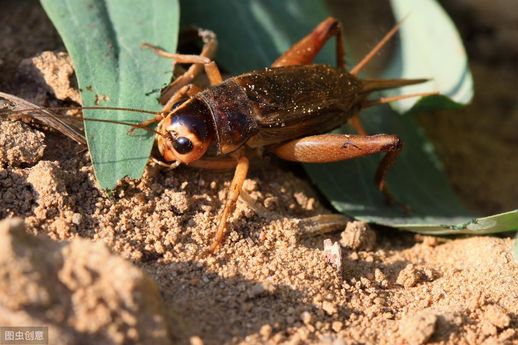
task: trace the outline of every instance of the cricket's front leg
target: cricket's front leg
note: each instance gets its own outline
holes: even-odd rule
[[[385,176],[399,155],[402,149],[402,143],[399,137],[392,135],[388,135],[382,134],[369,136],[357,135],[333,134],[324,134],[322,135],[310,136],[290,141],[280,146],[273,149],[273,152],[282,159],[299,162],[310,163],[323,163],[340,161],[369,155],[382,152],[386,152],[376,171],[375,178],[375,182],[378,188],[385,196],[389,204],[396,201],[389,192],[385,182]]]
[[[179,90],[168,99],[163,108],[162,111],[163,114],[167,114],[178,104],[187,99],[185,98],[190,98],[203,90],[194,84],[188,84],[179,89]]]
[[[196,77],[203,71],[203,66],[211,62],[215,55],[217,48],[217,39],[215,34],[211,31],[198,28],[197,33],[204,43],[203,47],[199,55],[192,55],[172,53],[166,51],[158,47],[148,43],[144,43],[142,47],[150,49],[156,54],[165,58],[173,59],[175,63],[193,64],[185,72],[174,80],[162,93],[160,101],[163,105],[179,90],[186,85],[191,84]]]
[[[249,167],[249,161],[247,157],[243,155],[238,159],[233,179],[227,194],[227,197],[224,209],[220,217],[217,228],[214,241],[210,248],[210,252],[213,253],[219,249],[224,240],[226,233],[228,219],[234,210],[242,189],[242,187],[247,175]]]
[[[202,90],[194,84],[189,84],[184,86],[173,95],[167,102],[164,106],[162,110],[159,114],[152,118],[141,122],[132,126],[128,132],[131,136],[137,128],[145,129],[156,123],[158,123],[164,119],[171,110],[175,104],[179,102],[183,99],[187,97],[191,97]]]

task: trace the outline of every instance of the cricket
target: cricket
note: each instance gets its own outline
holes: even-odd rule
[[[192,345],[277,344],[518,344],[518,153],[517,44],[518,1],[451,1],[429,0],[352,1],[184,0],[123,1],[111,0],[2,1],[0,34],[0,344],[188,344]]]
[[[106,120],[92,120],[132,126],[128,134],[139,128],[153,132],[156,136],[156,144],[160,157],[152,158],[162,166],[173,169],[182,164],[197,168],[217,170],[235,169],[223,210],[220,214],[210,252],[215,252],[224,243],[228,220],[240,195],[246,199],[242,187],[249,170],[251,150],[261,155],[268,153],[289,161],[305,163],[325,163],[351,159],[378,153],[385,153],[374,175],[374,182],[387,201],[398,208],[398,202],[392,196],[385,182],[386,175],[402,149],[401,139],[394,134],[367,134],[360,121],[359,114],[362,109],[411,97],[434,95],[436,93],[417,93],[394,97],[368,98],[372,92],[426,82],[428,79],[360,79],[359,74],[363,69],[398,31],[399,24],[395,25],[371,51],[349,71],[345,68],[345,52],[342,27],[337,19],[329,17],[273,62],[270,67],[224,79],[213,59],[217,48],[216,35],[208,30],[197,30],[204,45],[199,55],[188,55],[167,52],[149,43],[144,43],[143,47],[160,56],[171,59],[177,64],[191,64],[189,68],[163,91],[161,101],[164,105],[161,112],[153,112],[136,109],[114,108],[118,110],[135,111],[153,116],[138,124]],[[336,66],[313,64],[313,59],[331,38],[336,38]],[[68,126],[54,119],[45,123],[80,142],[80,135],[75,134]],[[327,134],[348,122],[358,134]],[[203,88],[195,84],[195,80],[204,70],[211,86]],[[82,107],[82,109],[113,109],[109,107]],[[51,112],[40,118],[55,118]],[[32,109],[25,109],[12,112],[21,114]]]

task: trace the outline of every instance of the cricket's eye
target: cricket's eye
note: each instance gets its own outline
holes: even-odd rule
[[[187,154],[193,150],[193,144],[191,140],[187,138],[182,136],[177,138],[173,141],[173,147],[178,153],[183,154]]]
[[[184,116],[175,116],[168,127],[169,135],[169,144],[177,160],[187,164],[193,161],[200,159],[205,153],[210,143],[210,138],[200,134],[200,129],[202,129],[202,123],[195,121],[191,118],[188,118]]]

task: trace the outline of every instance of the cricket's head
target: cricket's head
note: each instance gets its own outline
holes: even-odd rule
[[[201,158],[206,152],[212,141],[214,132],[210,119],[207,115],[210,113],[205,104],[195,99],[190,99],[173,110],[160,124],[159,131],[162,135],[158,136],[158,148],[164,159],[169,162],[176,161],[187,164]]]

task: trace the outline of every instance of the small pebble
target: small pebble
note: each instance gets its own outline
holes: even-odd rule
[[[508,327],[511,321],[509,316],[503,308],[497,305],[491,305],[487,307],[487,308],[484,314],[485,319],[497,328],[502,329]]]
[[[339,332],[342,328],[343,327],[343,323],[339,321],[334,321],[331,326],[332,328],[335,332]]]
[[[301,319],[304,324],[310,324],[312,320],[312,316],[310,312],[306,311],[304,311],[301,315]]]
[[[324,247],[323,251],[329,263],[334,266],[339,274],[341,274],[342,270],[342,251],[340,246],[337,241],[333,243],[330,239],[325,239],[324,242]]]
[[[336,307],[333,303],[326,301],[324,301],[322,305],[322,309],[329,315],[332,315],[336,313],[337,312],[337,308]]]
[[[72,223],[76,225],[80,225],[82,221],[82,215],[79,213],[74,213],[72,216]]]
[[[403,318],[399,323],[399,332],[402,337],[407,341],[409,345],[417,345],[424,344],[432,336],[435,331],[437,322],[437,316],[429,311],[424,310],[416,314],[410,314]]]
[[[423,281],[425,277],[424,273],[416,268],[413,264],[409,264],[402,270],[401,270],[396,281],[396,283],[405,287],[406,288],[414,287]]]
[[[260,335],[266,340],[269,339],[272,333],[272,327],[268,324],[266,324],[261,327],[259,331]]]
[[[204,345],[204,343],[202,339],[198,336],[192,336],[190,339],[190,344],[193,345]]]

